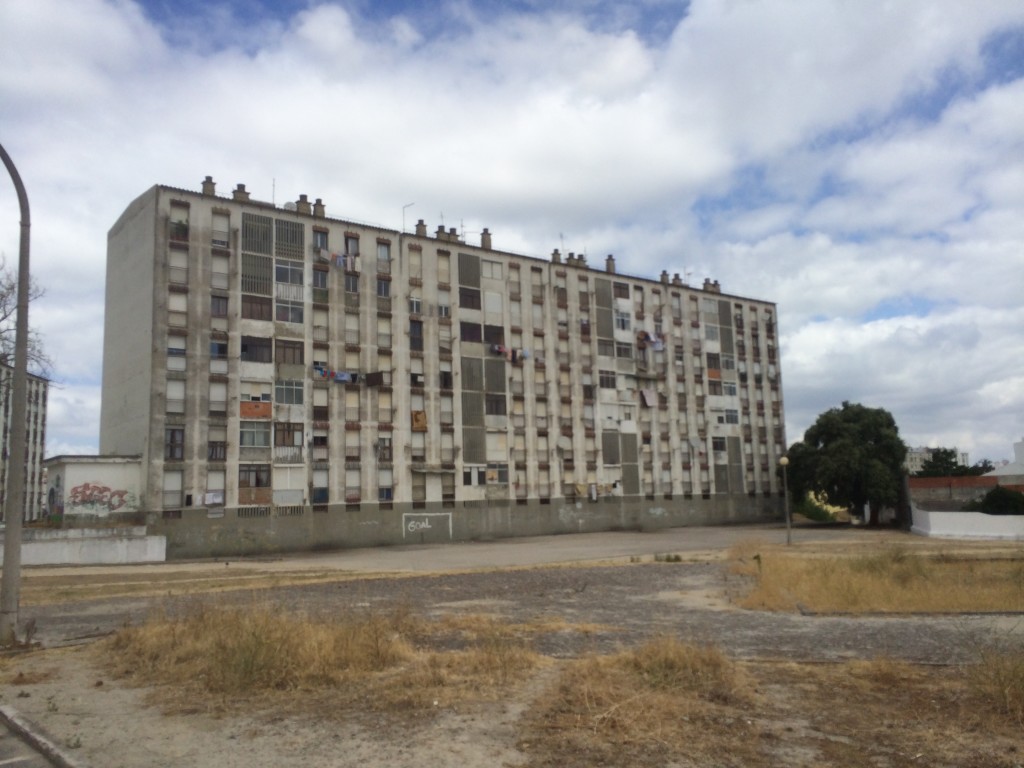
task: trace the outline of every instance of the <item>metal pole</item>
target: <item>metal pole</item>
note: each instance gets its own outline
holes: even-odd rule
[[[791,545],[792,538],[791,533],[792,528],[791,523],[791,517],[788,494],[788,457],[783,457],[779,462],[782,467],[783,475],[784,497],[784,506],[786,526],[786,545]]]
[[[17,193],[21,213],[16,319],[15,356],[9,426],[10,446],[4,504],[4,557],[0,587],[0,645],[13,646],[16,641],[20,593],[22,521],[24,510],[27,422],[27,379],[30,219],[28,197],[18,171],[5,149],[0,144],[0,156],[12,179]]]

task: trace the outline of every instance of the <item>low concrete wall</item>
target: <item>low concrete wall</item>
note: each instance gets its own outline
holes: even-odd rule
[[[708,498],[675,499],[611,498],[593,502],[585,500],[546,504],[530,499],[523,505],[511,499],[445,507],[438,503],[415,509],[409,504],[395,504],[389,509],[377,504],[333,505],[313,509],[305,506],[296,514],[279,515],[277,508],[269,507],[259,516],[247,517],[252,511],[198,509],[183,509],[179,519],[156,518],[150,521],[149,532],[166,537],[168,559],[235,556],[309,550],[490,539],[616,530],[650,530],[684,526],[760,522],[782,517],[780,497],[717,496]]]
[[[979,512],[921,510],[917,505],[912,505],[913,524],[911,529],[913,533],[932,537],[997,539],[1004,540],[1024,540],[1024,515],[991,515]]]
[[[166,558],[167,540],[163,535],[148,535],[145,527],[128,528],[60,529],[23,529],[22,548],[22,565],[111,564],[123,564],[164,562]],[[3,551],[0,545],[0,564],[3,560]],[[4,539],[0,533],[0,543]]]

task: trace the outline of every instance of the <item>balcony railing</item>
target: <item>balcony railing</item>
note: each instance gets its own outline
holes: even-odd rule
[[[303,294],[304,288],[302,285],[290,283],[281,283],[275,283],[275,295],[277,299],[300,301],[304,298]]]
[[[274,446],[274,458],[275,462],[284,463],[300,463],[302,460],[302,446]]]

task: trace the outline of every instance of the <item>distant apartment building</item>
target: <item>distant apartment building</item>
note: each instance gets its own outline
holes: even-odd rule
[[[908,448],[905,465],[908,474],[913,475],[921,471],[925,463],[931,459],[936,448],[920,447]],[[958,465],[966,467],[970,465],[968,452],[960,452],[955,446],[952,450],[956,455]]]
[[[771,302],[724,294],[716,281],[695,289],[663,272],[658,280],[618,274],[611,255],[598,267],[573,254],[536,258],[495,250],[488,230],[471,246],[452,228],[430,234],[421,220],[412,234],[326,217],[324,203],[301,198],[281,207],[251,199],[242,184],[228,197],[218,196],[208,176],[200,193],[156,185],[132,202],[109,232],[100,453],[142,456],[141,505],[170,521],[195,508],[238,518],[344,515],[347,511],[507,509],[511,514],[552,505],[584,505],[613,499],[668,508],[695,505],[761,514],[778,508],[777,462],[786,448],[775,307]]]
[[[29,373],[27,379],[26,434],[26,471],[24,487],[24,521],[33,521],[42,518],[45,510],[45,485],[43,467],[48,389],[49,380]],[[10,454],[13,368],[0,364],[0,397],[2,404],[0,411],[0,425],[2,429],[2,465],[0,469],[0,501],[5,500],[10,468],[9,458]],[[4,509],[0,503],[0,513]]]

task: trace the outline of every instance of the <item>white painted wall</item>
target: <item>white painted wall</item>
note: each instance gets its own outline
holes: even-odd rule
[[[953,538],[971,538],[1013,540],[1024,540],[1024,515],[990,515],[979,512],[952,512],[921,510],[915,504],[912,508],[913,525],[911,529],[913,533],[932,537]]]
[[[113,513],[122,514],[135,512],[141,509],[139,494],[141,481],[139,461],[111,461],[100,458],[94,462],[78,459],[67,462],[53,462],[48,465],[47,490],[48,507],[51,514],[106,517]]]
[[[166,536],[147,536],[145,526],[126,528],[96,529],[23,529],[22,564],[27,566],[44,565],[108,565],[164,562],[166,558]],[[0,564],[3,558],[2,547],[0,547]]]

